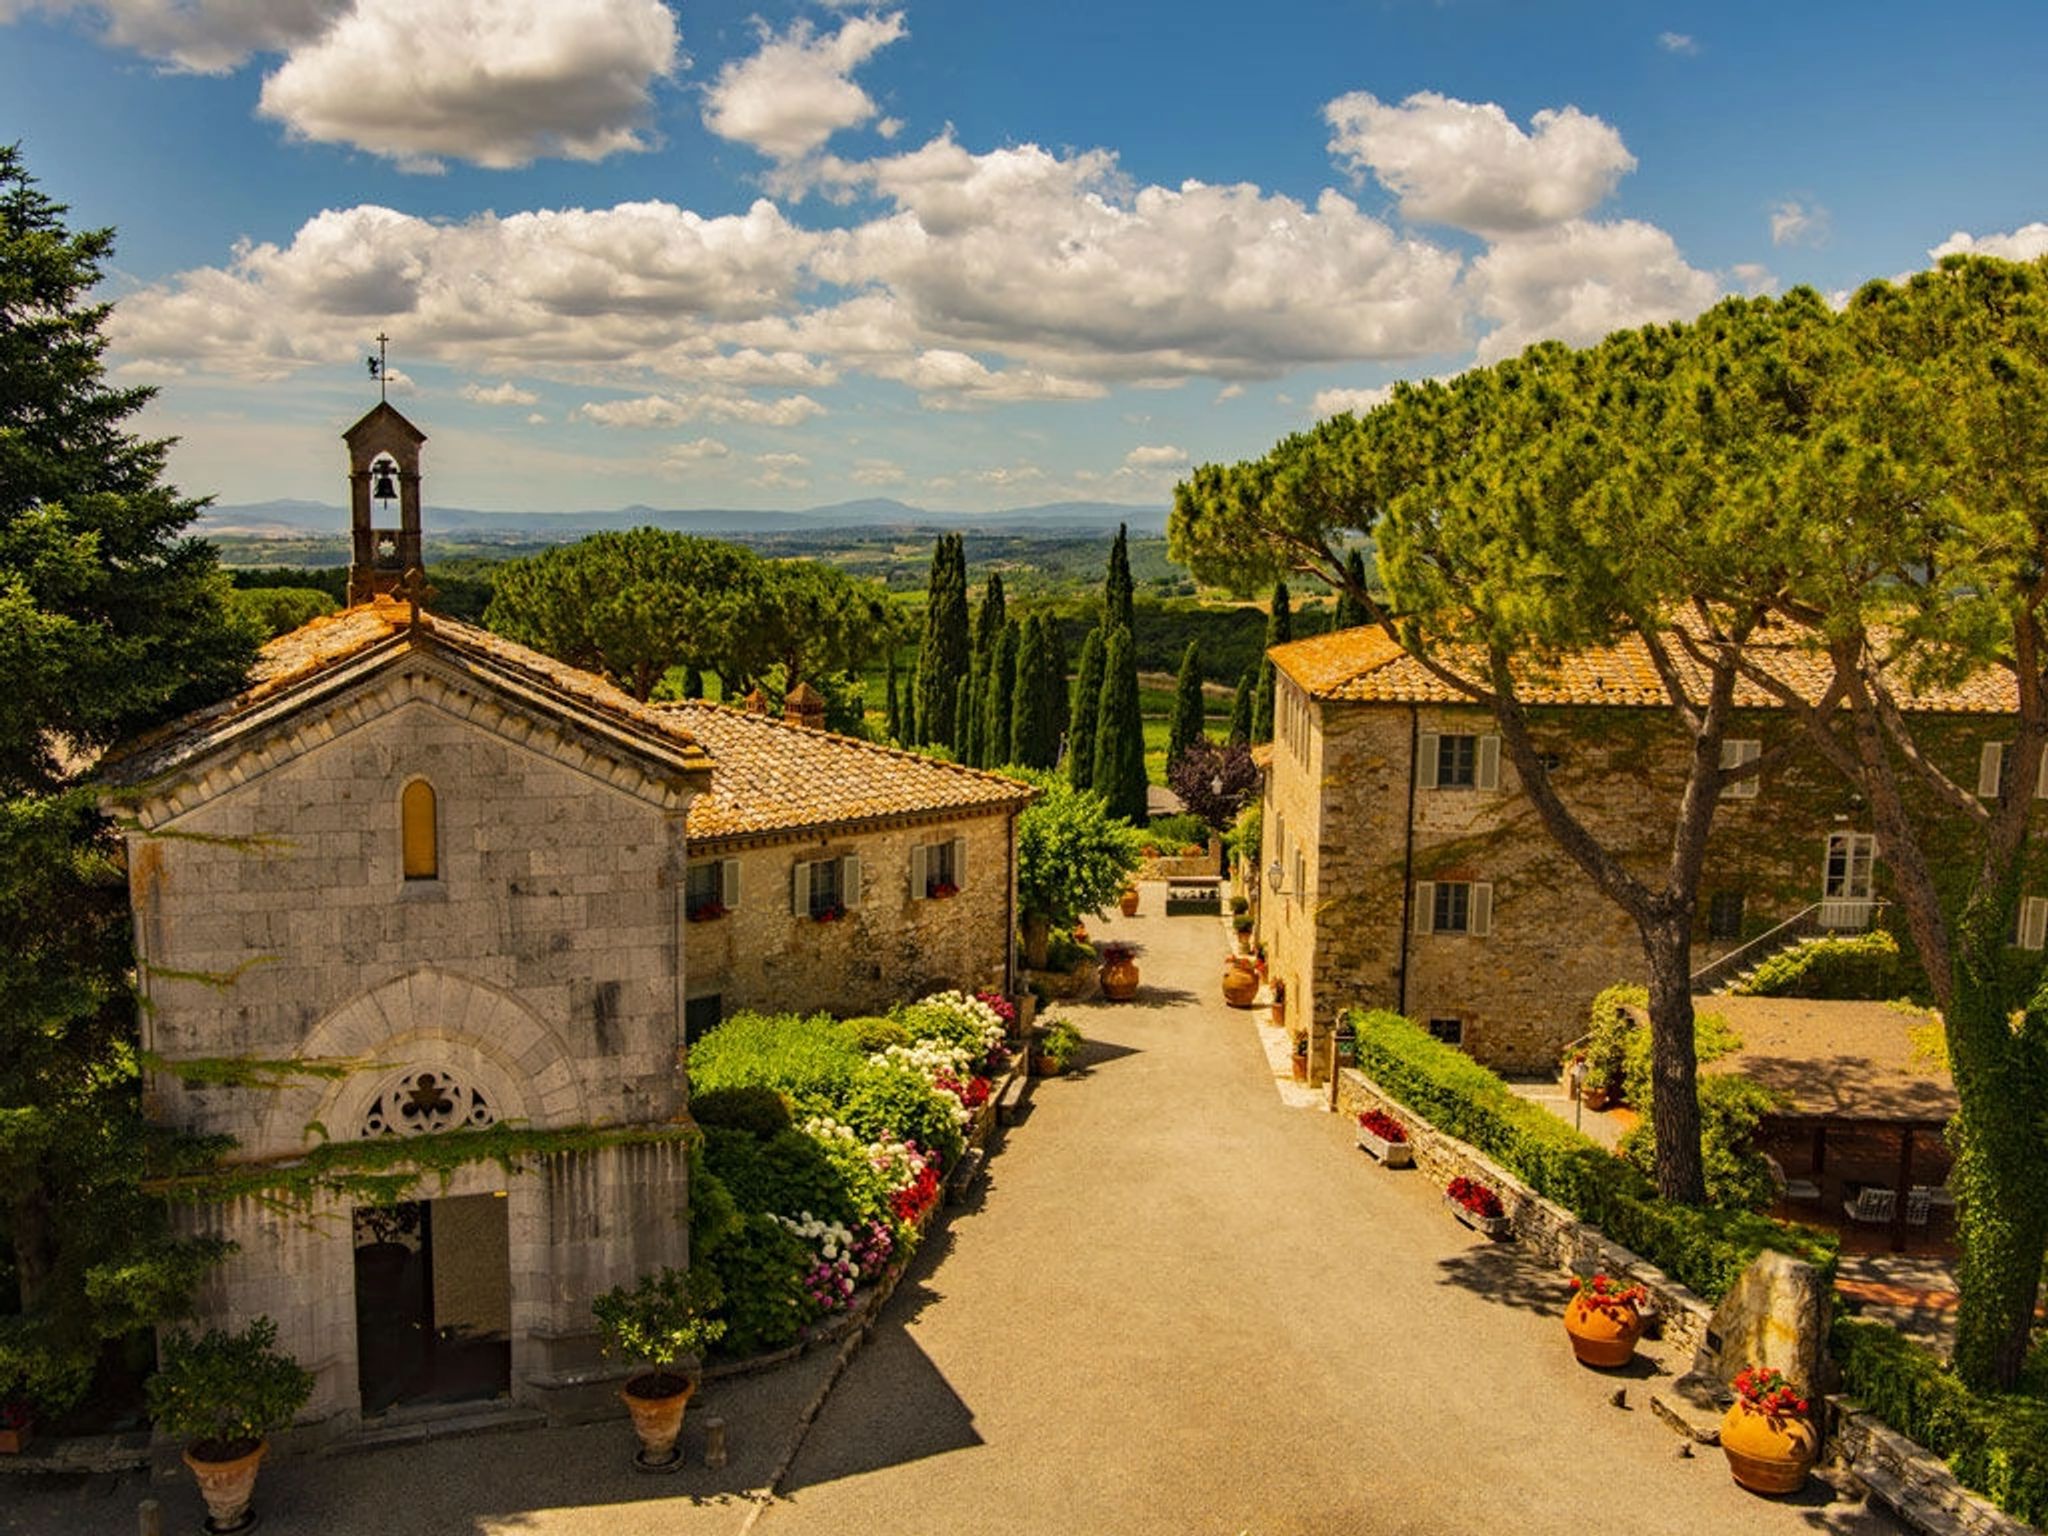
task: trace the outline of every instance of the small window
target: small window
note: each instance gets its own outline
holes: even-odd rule
[[[1432,1038],[1447,1045],[1462,1046],[1464,1041],[1464,1021],[1457,1017],[1433,1017],[1428,1020],[1427,1029]]]
[[[839,860],[822,860],[810,864],[808,913],[814,920],[845,909],[842,894],[841,868]]]
[[[686,868],[685,914],[694,922],[710,921],[724,916],[739,905],[739,861],[735,859],[714,859],[691,862]]]
[[[1440,933],[1463,933],[1468,930],[1470,917],[1470,884],[1465,882],[1437,882],[1435,886],[1432,931]]]
[[[1743,929],[1745,894],[1740,891],[1718,891],[1710,896],[1708,916],[1708,936],[1713,939],[1732,939],[1740,937]]]
[[[1868,901],[1872,895],[1872,876],[1875,853],[1875,836],[1867,833],[1835,832],[1828,835],[1823,897],[1828,901]]]
[[[956,838],[940,843],[918,845],[913,848],[911,876],[913,899],[944,899],[959,894],[966,881],[966,847],[964,838]]]
[[[712,994],[685,1000],[685,1044],[694,1043],[720,1023],[723,1017],[722,994]]]
[[[407,880],[438,880],[438,840],[436,795],[433,786],[423,779],[416,779],[406,784],[401,794],[402,864],[403,877]]]
[[[1985,742],[1981,748],[1977,791],[1978,797],[1995,798],[2002,792],[2007,752],[2007,744],[2000,742]]]
[[[1758,760],[1762,752],[1761,739],[1742,739],[1726,738],[1721,743],[1721,766],[1724,771],[1740,767]],[[1761,775],[1753,774],[1748,777],[1724,785],[1721,793],[1724,798],[1756,798],[1760,792]]]
[[[1478,939],[1490,936],[1494,888],[1490,882],[1462,881],[1417,882],[1414,893],[1414,929],[1419,934],[1467,934]]]
[[[1438,737],[1436,786],[1440,788],[1467,788],[1476,786],[1477,772],[1477,737],[1469,734],[1445,734]]]

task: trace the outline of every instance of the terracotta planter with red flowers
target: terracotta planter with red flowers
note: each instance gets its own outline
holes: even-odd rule
[[[1818,1452],[1819,1436],[1810,1416],[1810,1405],[1777,1370],[1751,1367],[1738,1374],[1733,1383],[1737,1397],[1722,1421],[1720,1440],[1734,1480],[1745,1489],[1762,1494],[1792,1494],[1802,1489]]]
[[[1131,950],[1127,946],[1112,944],[1103,946],[1100,980],[1104,995],[1111,1001],[1127,1001],[1134,996],[1139,987],[1140,975]]]
[[[1630,1363],[1645,1326],[1640,1310],[1649,1295],[1642,1285],[1623,1286],[1602,1272],[1588,1277],[1574,1276],[1572,1283],[1574,1295],[1566,1310],[1563,1323],[1579,1363],[1601,1369],[1616,1369]]]

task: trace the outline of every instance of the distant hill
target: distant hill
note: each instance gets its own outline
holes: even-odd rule
[[[1165,530],[1166,508],[1095,502],[1061,502],[982,513],[922,508],[885,498],[869,498],[796,511],[717,509],[660,509],[637,505],[611,510],[509,513],[431,506],[424,510],[428,533],[524,541],[571,540],[594,532],[648,525],[701,535],[819,533],[842,529],[954,530],[1009,534],[1106,532],[1125,522],[1134,534],[1157,536]],[[275,501],[211,507],[200,515],[196,531],[203,534],[285,538],[346,534],[349,516],[343,507],[302,500]]]

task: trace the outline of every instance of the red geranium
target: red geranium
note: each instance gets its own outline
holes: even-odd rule
[[[1623,1310],[1636,1311],[1647,1303],[1649,1298],[1647,1289],[1638,1283],[1625,1286],[1602,1271],[1589,1276],[1573,1275],[1571,1289],[1592,1308],[1611,1314]]]
[[[1462,1176],[1453,1179],[1447,1189],[1449,1197],[1468,1212],[1483,1218],[1498,1218],[1504,1215],[1504,1208],[1497,1193],[1484,1183]]]
[[[1810,1406],[1808,1399],[1798,1394],[1781,1372],[1774,1368],[1747,1367],[1734,1378],[1732,1386],[1739,1399],[1753,1409],[1771,1416],[1806,1415]]]
[[[1377,1109],[1358,1114],[1357,1120],[1360,1127],[1383,1140],[1392,1143],[1403,1143],[1407,1141],[1407,1134],[1401,1123],[1385,1112]]]

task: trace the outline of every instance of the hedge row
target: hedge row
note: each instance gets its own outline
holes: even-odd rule
[[[1663,1202],[1643,1174],[1540,1106],[1515,1095],[1497,1075],[1398,1014],[1354,1011],[1360,1068],[1396,1100],[1514,1173],[1533,1190],[1567,1209],[1711,1301],[1722,1297],[1763,1248],[1780,1250],[1813,1264],[1832,1280],[1839,1249],[1833,1236],[1739,1210],[1702,1209]]]
[[[1832,1330],[1831,1349],[1843,1372],[1844,1391],[1897,1431],[1948,1462],[1958,1479],[2019,1519],[2035,1525],[2048,1525],[2048,1398],[2034,1395],[1978,1395],[1971,1392],[1932,1355],[1883,1323],[1841,1319]]]
[[[1866,933],[1824,936],[1802,940],[1766,958],[1731,989],[1739,994],[1841,1000],[1887,1000],[1908,990],[1907,969],[1895,936],[1883,929],[1874,929]]]

